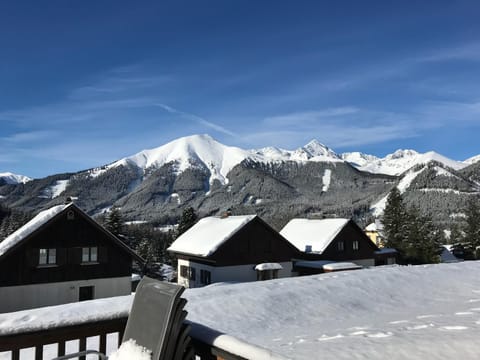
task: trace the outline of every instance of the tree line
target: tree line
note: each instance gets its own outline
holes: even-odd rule
[[[450,235],[447,239],[443,231],[434,225],[431,215],[425,214],[416,206],[407,206],[399,190],[395,187],[389,194],[383,216],[383,235],[385,247],[394,248],[398,251],[401,262],[414,264],[431,263],[436,263],[440,261],[440,255],[443,250],[442,243],[451,242],[455,254],[467,259],[480,258],[480,252],[476,250],[480,247],[480,210],[477,197],[470,199],[464,211],[465,221],[456,223],[451,231]]]

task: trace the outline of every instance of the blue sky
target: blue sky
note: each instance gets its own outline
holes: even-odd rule
[[[34,177],[84,169],[108,163],[147,148],[153,148],[179,137],[199,133],[208,133],[224,144],[250,148],[273,146],[294,149],[315,138],[339,152],[360,151],[382,156],[401,148],[412,148],[420,152],[434,150],[458,161],[479,154],[480,104],[480,6],[477,1],[192,1],[46,1],[0,2],[0,172],[8,171]]]

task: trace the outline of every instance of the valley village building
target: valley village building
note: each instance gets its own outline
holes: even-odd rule
[[[138,255],[74,204],[70,203],[56,206],[41,212],[25,225],[13,233],[0,243],[0,313],[51,305],[131,294],[132,261],[145,262]]]
[[[355,269],[389,263],[395,263],[396,251],[380,251],[379,249],[353,220],[343,218],[321,219],[312,219],[296,218],[287,223],[279,233],[302,253],[301,259],[294,261],[293,270],[300,275],[307,275],[327,271]]]
[[[178,283],[190,288],[202,286],[218,282],[243,282],[292,276],[292,259],[300,256],[300,252],[281,235],[256,215],[208,217],[202,219],[182,235],[167,249],[178,258]]]

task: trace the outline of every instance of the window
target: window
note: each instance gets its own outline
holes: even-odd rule
[[[191,280],[195,280],[196,276],[196,269],[194,268],[183,265],[181,265],[180,268],[180,274],[183,278]]]
[[[200,270],[200,277],[201,283],[207,285],[211,283],[211,272],[207,270]]]
[[[339,241],[337,244],[337,250],[340,251],[344,251],[344,243],[343,241]]]
[[[98,248],[96,247],[83,247],[82,250],[82,263],[88,263],[97,262],[98,260]]]
[[[90,300],[94,299],[94,286],[85,286],[83,287],[79,287],[79,301],[83,301]]]
[[[56,249],[54,248],[46,249],[48,248],[42,248],[40,249],[39,250],[39,260],[38,264],[41,265],[52,265],[56,264]]]
[[[353,250],[359,250],[359,242],[358,240],[354,240],[352,246],[353,244]]]
[[[181,277],[186,278],[188,278],[188,267],[183,265],[181,265],[180,268],[180,273]]]

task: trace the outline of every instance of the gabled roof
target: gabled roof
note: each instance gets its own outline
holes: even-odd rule
[[[32,219],[24,225],[11,234],[0,243],[0,257],[18,244],[23,240],[57,215],[62,212],[69,207],[73,205],[73,202],[68,204],[58,205],[43,211],[38,214]]]
[[[242,216],[229,216],[224,218],[218,217],[209,217],[203,218],[192,227],[174,241],[171,246],[166,250],[170,251],[203,257],[207,257],[213,254],[217,249],[237,232],[256,217],[256,215],[244,215]]]
[[[345,226],[350,220],[342,218],[337,218],[333,219],[292,219],[279,233],[297,248],[304,253],[308,245],[311,247],[311,252],[318,253],[322,253],[328,246],[331,242]]]
[[[0,243],[0,260],[8,253],[24,242],[26,241],[38,231],[59,217],[69,209],[73,209],[90,223],[105,234],[109,238],[135,259],[135,260],[143,263],[146,261],[142,258],[110,232],[98,223],[72,202],[67,204],[58,205],[43,211],[38,214],[32,219],[9,236]]]
[[[382,231],[383,229],[383,225],[381,221],[377,219],[378,220],[374,220],[376,221],[368,225],[365,229],[367,231],[371,232]]]

